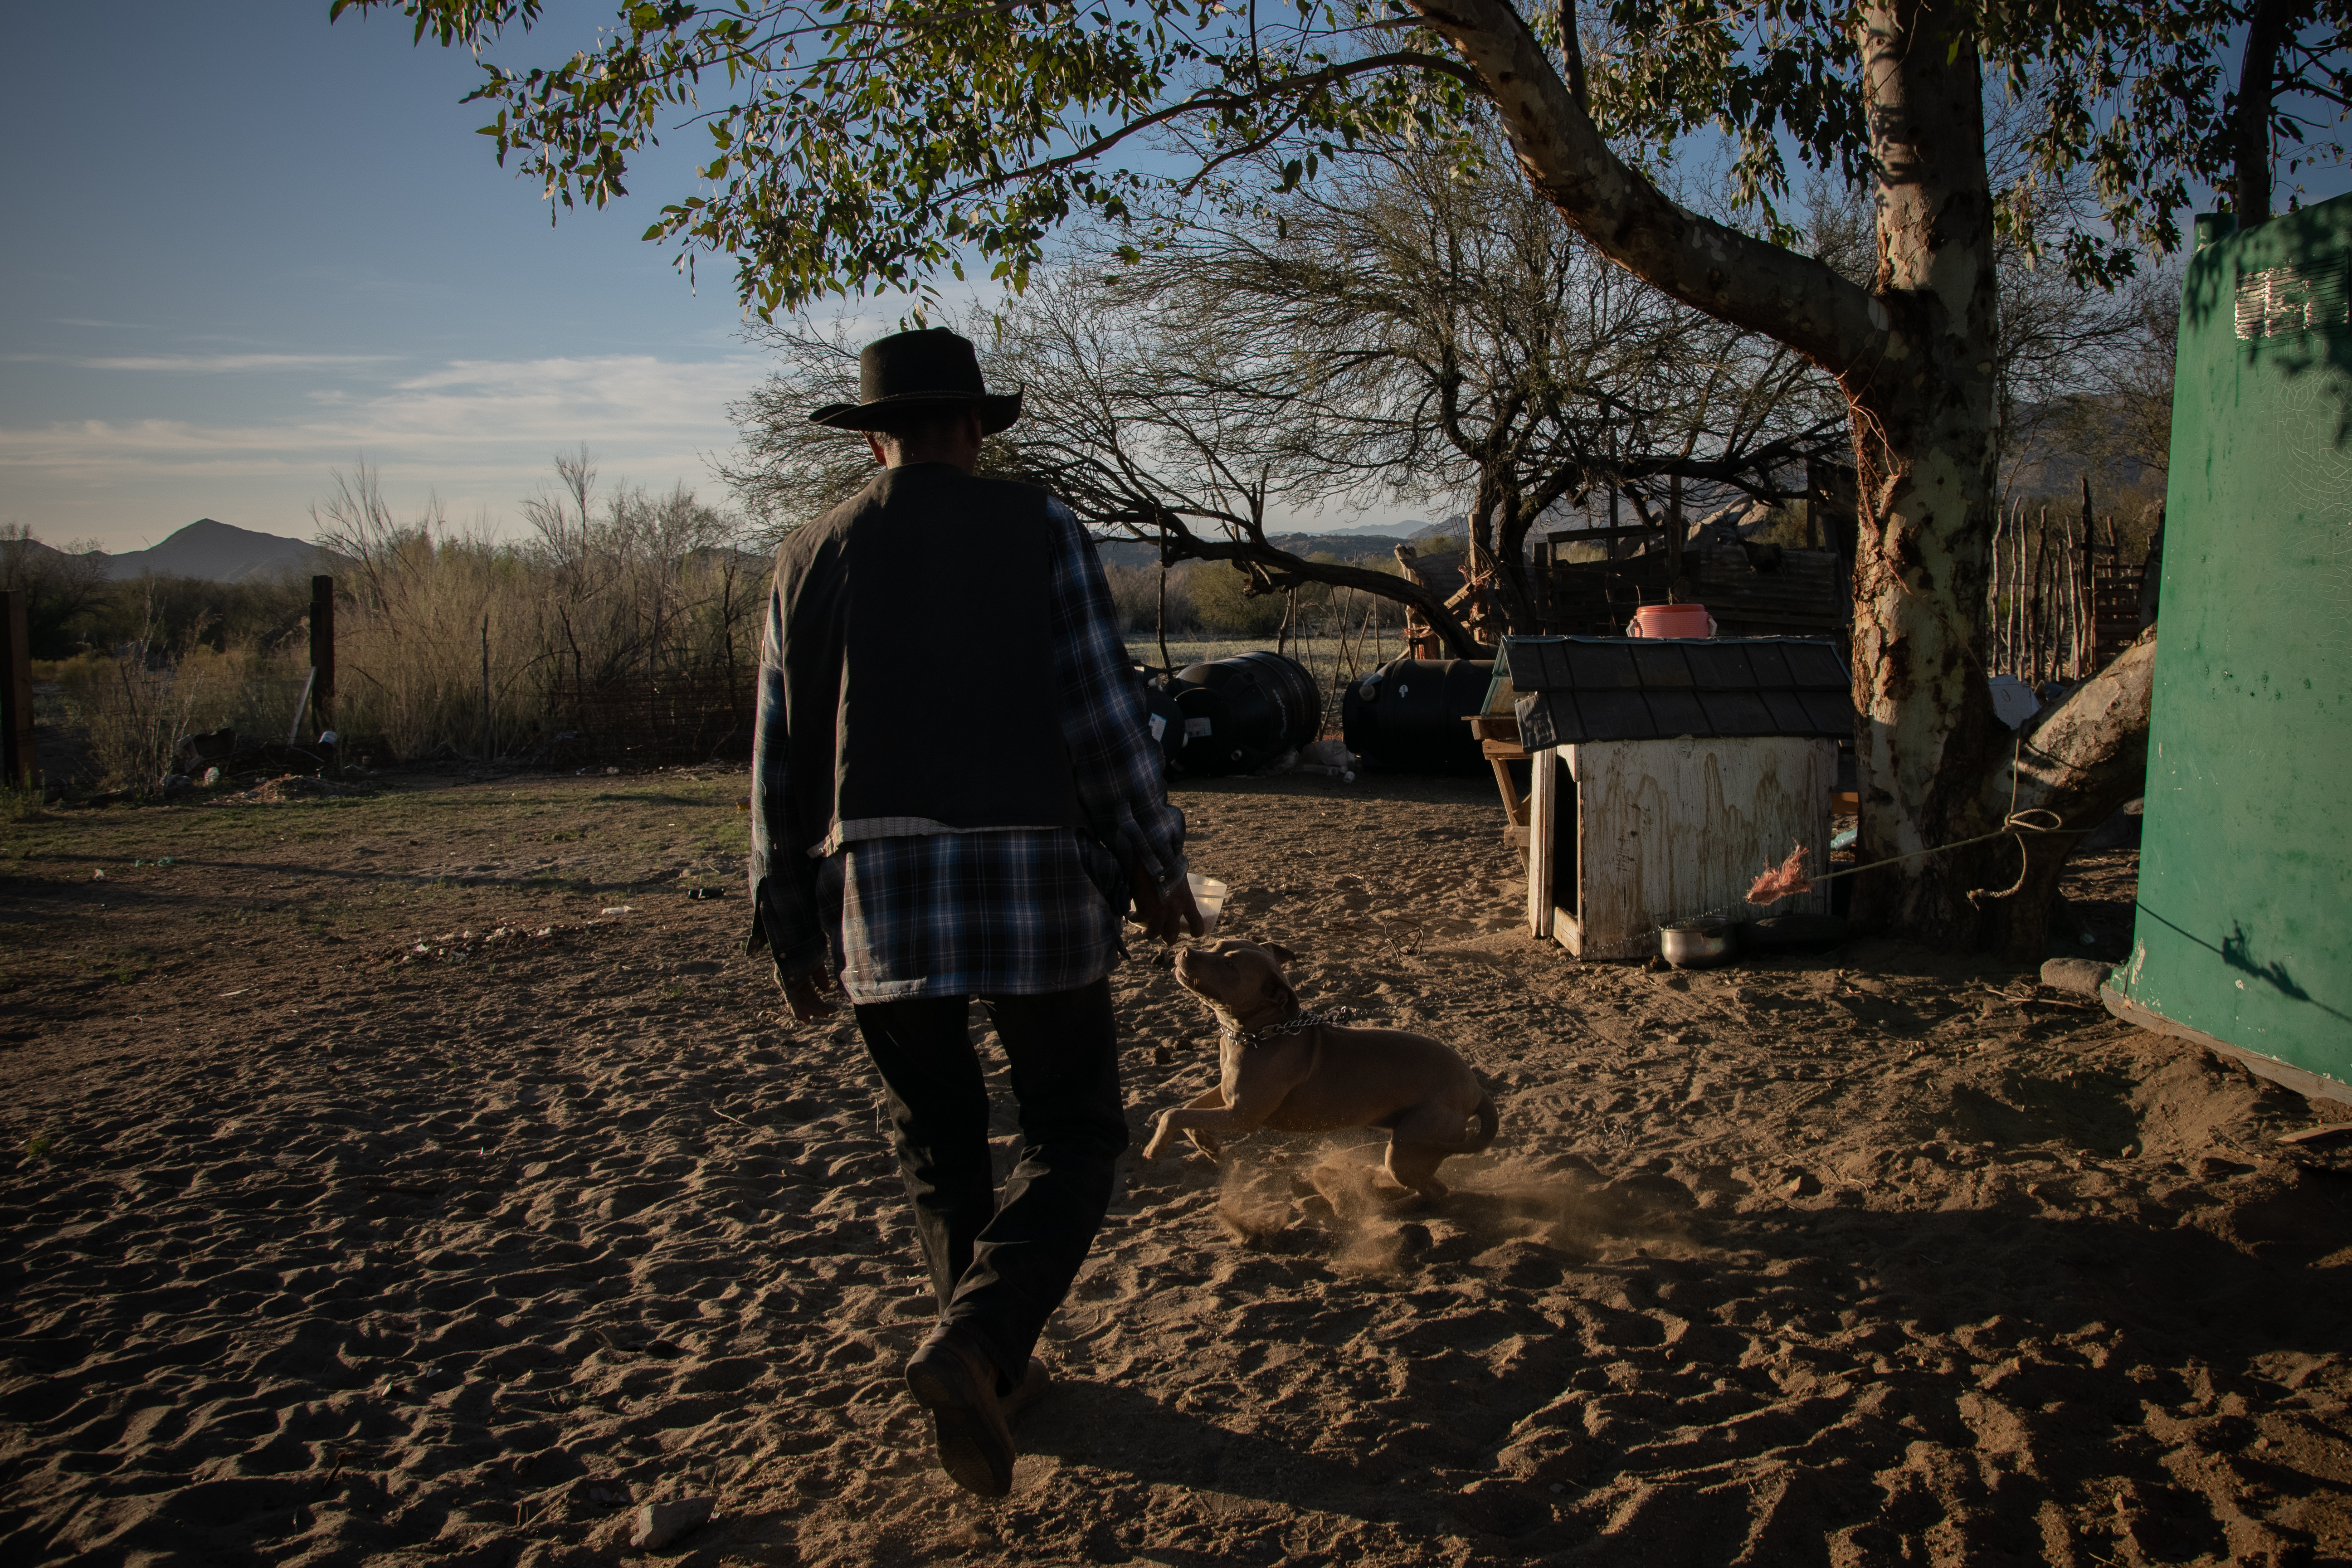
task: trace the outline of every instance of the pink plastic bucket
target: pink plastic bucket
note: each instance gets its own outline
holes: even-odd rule
[[[1625,634],[1630,637],[1654,638],[1710,638],[1717,635],[1717,624],[1703,604],[1643,605],[1638,608],[1633,621],[1628,624]]]

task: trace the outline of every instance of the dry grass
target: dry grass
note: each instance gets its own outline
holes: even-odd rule
[[[533,533],[521,542],[495,540],[485,526],[452,526],[436,506],[411,522],[395,521],[368,470],[335,478],[336,494],[313,510],[323,546],[351,559],[349,607],[338,613],[338,725],[348,732],[383,736],[395,751],[411,755],[442,745],[488,756],[530,752],[570,726],[583,695],[719,671],[743,680],[756,665],[767,559],[740,550],[738,520],[699,503],[683,486],[662,497],[626,488],[598,497],[593,468],[583,453],[557,460],[561,488],[525,505]]]

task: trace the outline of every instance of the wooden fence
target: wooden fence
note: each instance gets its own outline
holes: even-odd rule
[[[2020,508],[2006,509],[1996,529],[1988,591],[1988,668],[1990,673],[2013,675],[2032,684],[2085,679],[2127,647],[2142,628],[2142,598],[2149,563],[2127,558],[2112,517],[2094,523],[2087,509]]]

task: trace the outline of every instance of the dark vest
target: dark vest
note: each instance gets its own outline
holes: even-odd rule
[[[924,817],[958,828],[1078,826],[1082,821],[1062,733],[1052,637],[1051,544],[1045,490],[1028,485],[977,479],[946,464],[887,468],[856,496],[785,539],[775,560],[784,640],[781,652],[788,741],[783,853],[801,853],[827,837],[835,824],[881,817]]]

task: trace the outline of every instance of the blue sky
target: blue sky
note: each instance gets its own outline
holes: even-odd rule
[[[698,295],[671,268],[668,253],[638,238],[659,204],[684,189],[683,155],[668,155],[615,210],[566,213],[553,229],[534,189],[494,163],[482,106],[458,103],[475,78],[465,55],[414,46],[396,16],[327,20],[327,0],[120,0],[106,5],[5,0],[7,63],[0,68],[0,195],[10,220],[0,227],[0,515],[54,542],[87,537],[111,550],[140,548],[199,516],[300,537],[331,469],[366,458],[403,516],[436,493],[454,520],[513,520],[559,448],[583,440],[601,455],[603,476],[664,488],[678,479],[717,497],[704,458],[732,443],[724,406],[759,378],[757,358],[733,335],[740,319],[727,261],[705,268]],[[518,47],[544,59],[559,47],[542,35]]]

